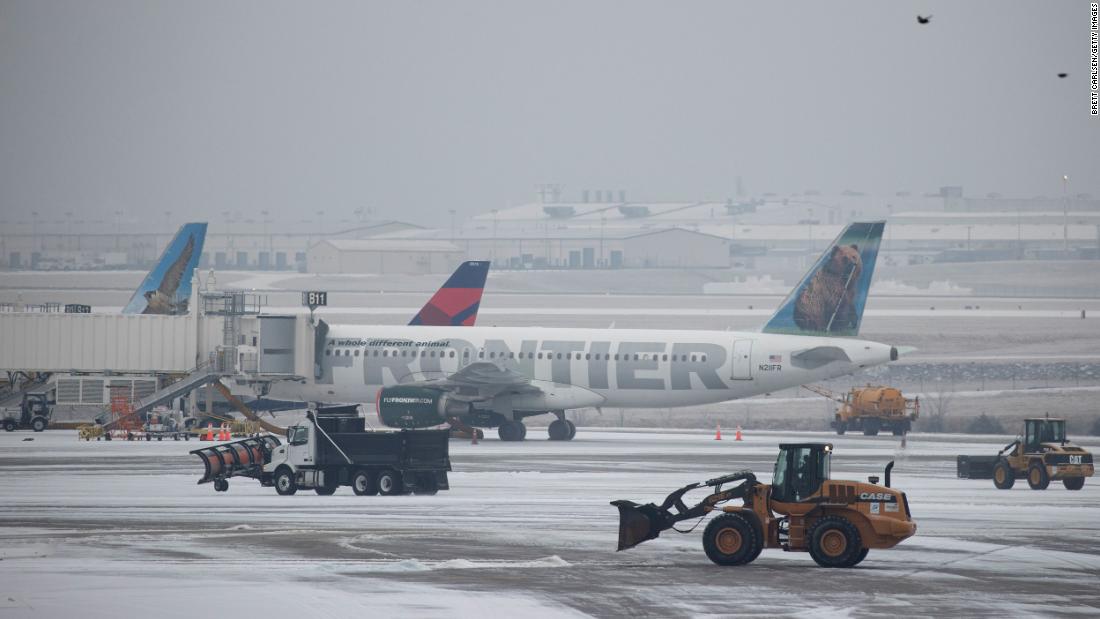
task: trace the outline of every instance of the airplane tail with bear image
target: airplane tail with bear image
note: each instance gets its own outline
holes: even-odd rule
[[[851,223],[828,247],[822,255],[783,302],[761,330],[766,333],[827,336],[858,336],[861,321],[885,224],[879,221]]]

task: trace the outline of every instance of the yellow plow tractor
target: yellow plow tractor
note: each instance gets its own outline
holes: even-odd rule
[[[1052,480],[1060,480],[1067,490],[1081,490],[1086,478],[1094,475],[1093,457],[1091,453],[1067,440],[1064,419],[1054,418],[1025,418],[1024,434],[1005,447],[995,456],[976,456],[960,455],[957,459],[957,477],[969,479],[992,479],[997,489],[1011,489],[1017,479],[1026,479],[1032,490],[1045,490]]]
[[[642,505],[626,500],[613,501],[620,514],[618,550],[624,550],[655,538],[681,521],[705,517],[709,512],[720,512],[708,524],[703,534],[703,549],[710,560],[719,565],[741,565],[753,562],[764,548],[780,548],[786,551],[808,551],[814,560],[822,567],[853,567],[865,559],[870,549],[891,548],[916,532],[905,493],[889,487],[892,462],[886,466],[884,486],[877,485],[878,476],[872,476],[867,483],[829,479],[832,445],[827,443],[781,444],[771,484],[759,483],[752,472],[747,470],[685,486],[671,493],[661,505],[649,504]],[[689,509],[682,499],[689,491],[710,486],[712,493]],[[741,498],[741,505],[720,505]],[[741,482],[728,490],[723,487],[735,482]]]

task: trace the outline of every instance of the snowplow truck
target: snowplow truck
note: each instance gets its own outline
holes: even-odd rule
[[[1006,446],[995,456],[960,455],[957,459],[957,474],[959,478],[972,479],[992,479],[996,488],[1006,490],[1013,487],[1017,479],[1026,479],[1032,490],[1045,490],[1052,480],[1061,480],[1067,490],[1081,490],[1086,478],[1094,475],[1093,457],[1091,453],[1067,440],[1064,419],[1056,418],[1033,418],[1024,420],[1024,434]]]
[[[262,486],[273,486],[279,495],[293,495],[300,489],[313,489],[318,495],[331,495],[341,486],[350,486],[356,495],[434,494],[449,487],[447,473],[452,469],[449,457],[449,434],[447,430],[422,430],[376,431],[364,429],[364,418],[356,416],[316,416],[309,411],[306,422],[287,427],[285,445],[275,436],[256,437],[205,447],[190,451],[204,462],[205,472],[198,484],[213,483],[215,491],[227,492],[230,477],[248,477],[259,480]]]
[[[817,564],[824,567],[853,567],[863,561],[871,549],[887,549],[914,535],[917,527],[911,516],[905,493],[890,487],[891,461],[886,468],[884,485],[878,485],[878,476],[869,477],[869,483],[829,479],[832,445],[827,443],[781,444],[771,484],[759,483],[752,472],[747,470],[685,486],[670,493],[661,505],[651,503],[642,505],[626,500],[612,501],[619,511],[620,520],[618,550],[624,550],[655,538],[681,521],[704,518],[710,512],[718,513],[707,525],[703,534],[703,551],[712,562],[725,566],[742,565],[753,562],[764,548],[780,548],[786,551],[808,551]],[[694,489],[711,487],[712,493],[689,509],[683,500],[683,496]],[[741,505],[721,505],[740,498]]]
[[[840,401],[840,406],[831,425],[839,435],[843,435],[847,430],[862,431],[864,435],[875,436],[882,430],[890,430],[896,437],[910,432],[913,423],[919,416],[919,398],[907,399],[898,388],[867,385],[861,388],[853,388]]]

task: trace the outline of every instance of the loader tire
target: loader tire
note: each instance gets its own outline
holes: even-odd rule
[[[848,520],[840,516],[825,516],[816,523],[810,533],[809,551],[813,559],[822,567],[849,567],[853,565],[862,549],[862,541],[858,529]]]
[[[5,420],[3,423],[3,427],[5,431],[9,432],[13,432],[16,428],[16,423],[12,420]]]
[[[1081,490],[1085,482],[1085,477],[1069,477],[1062,480],[1064,487],[1068,490]]]
[[[1032,490],[1045,490],[1049,485],[1050,480],[1045,465],[1038,461],[1033,461],[1028,468],[1028,483]]]
[[[284,496],[293,495],[298,491],[297,483],[293,473],[289,468],[281,468],[275,473],[274,483],[277,493]]]
[[[758,556],[762,546],[761,536],[755,525],[743,515],[735,513],[727,513],[712,519],[703,533],[703,546],[706,554],[711,561],[719,565],[741,565],[749,563]]]
[[[354,494],[360,496],[370,496],[377,495],[378,491],[376,482],[370,472],[365,470],[359,470],[352,476],[351,484]]]
[[[1006,461],[1002,459],[995,466],[993,472],[993,480],[996,488],[1004,490],[1011,489],[1015,481],[1015,475],[1013,471]]]
[[[853,567],[859,564],[865,559],[869,552],[869,548],[864,548],[856,555],[851,563],[844,567]]]
[[[33,432],[42,432],[47,428],[48,422],[46,418],[39,416],[37,416],[32,419],[31,425]]]

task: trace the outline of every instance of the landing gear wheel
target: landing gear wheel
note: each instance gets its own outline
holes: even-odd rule
[[[993,473],[993,480],[996,488],[1004,490],[1011,489],[1015,481],[1015,476],[1013,471],[1006,461],[1002,459],[995,465]]]
[[[810,540],[809,551],[813,559],[822,567],[847,567],[853,565],[861,550],[862,544],[858,529],[848,520],[839,516],[825,516],[818,521],[810,533]]]
[[[863,432],[865,436],[877,436],[880,428],[880,421],[877,419],[871,418],[873,419],[865,419],[863,423]]]
[[[844,435],[847,429],[847,423],[843,421],[838,421],[835,423],[836,433],[838,435]]]
[[[390,496],[401,494],[403,490],[403,484],[401,478],[396,471],[390,469],[386,469],[379,473],[377,480],[378,491],[383,495]]]
[[[214,490],[217,492],[227,492],[229,484],[227,480],[223,479],[217,479],[213,481],[214,485]]]
[[[1085,482],[1085,477],[1071,477],[1069,478],[1064,478],[1062,481],[1065,488],[1069,490],[1081,490]]]
[[[735,513],[727,513],[712,519],[703,533],[703,546],[706,554],[711,561],[719,565],[741,565],[749,563],[758,556],[762,545],[761,537],[754,524],[745,516]]]
[[[1045,490],[1049,485],[1050,480],[1045,466],[1039,462],[1037,461],[1031,463],[1028,469],[1028,483],[1032,490]]]
[[[5,420],[3,423],[3,427],[5,431],[9,432],[13,432],[16,428],[16,423],[12,420]]]
[[[565,421],[569,428],[569,432],[568,436],[566,440],[571,440],[575,437],[577,429],[575,425],[572,421],[566,420]]]
[[[549,426],[548,429],[549,440],[556,441],[563,441],[569,439],[569,433],[570,429],[567,421],[561,420],[554,420]]]
[[[45,430],[48,424],[47,418],[37,416],[32,419],[31,425],[33,432],[41,432]]]
[[[378,493],[377,486],[372,476],[368,471],[360,470],[355,473],[352,478],[351,483],[354,494],[360,496],[372,496]]]
[[[498,428],[498,434],[501,441],[520,441],[524,439],[526,432],[526,427],[522,422],[516,421],[504,421]]]
[[[276,472],[274,483],[277,493],[284,496],[293,495],[297,492],[298,487],[294,475],[289,469],[283,468]]]

